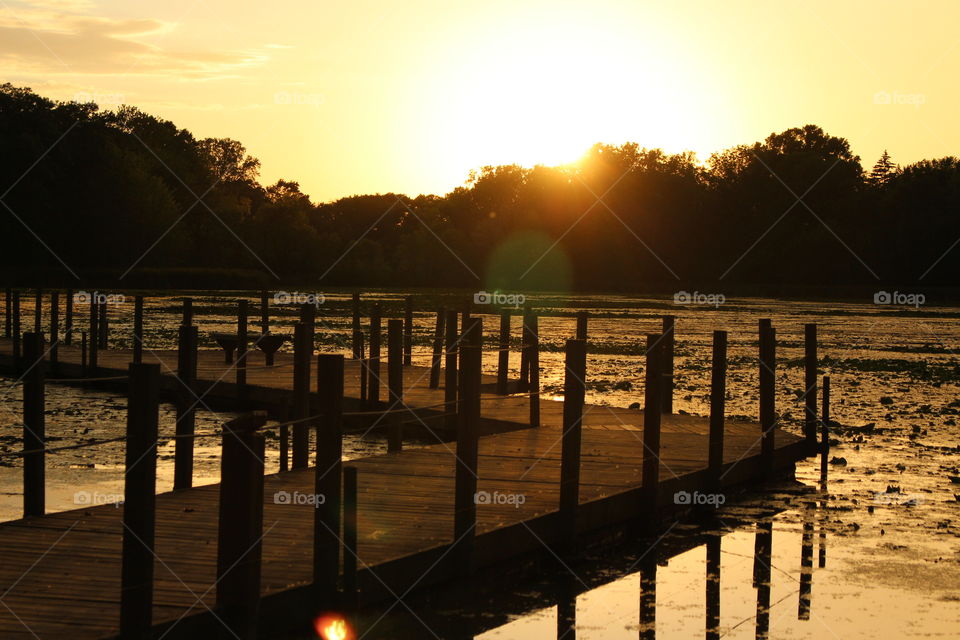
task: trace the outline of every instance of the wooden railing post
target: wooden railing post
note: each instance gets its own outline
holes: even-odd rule
[[[88,374],[93,377],[97,376],[98,362],[99,340],[100,331],[99,328],[99,317],[100,306],[97,300],[98,292],[91,292],[91,297],[89,313],[89,329],[88,333],[89,361]]]
[[[403,414],[399,412],[404,408],[403,399],[403,340],[404,324],[402,320],[390,319],[388,323],[388,390],[389,396],[386,409],[391,413],[387,416],[388,430],[388,452],[400,451],[402,447],[402,420]]]
[[[369,405],[374,408],[379,407],[380,397],[380,382],[381,368],[380,364],[381,352],[381,311],[379,303],[374,303],[371,309],[370,318],[370,334],[369,355],[367,395]]]
[[[576,339],[586,342],[588,338],[588,311],[580,311],[576,313]]]
[[[824,451],[829,451],[829,431],[831,394],[830,379],[830,375],[825,375],[822,380],[823,388],[821,430],[821,438]]]
[[[293,420],[301,420],[310,416],[310,401],[309,396],[312,353],[312,345],[309,344],[310,336],[309,326],[301,321],[295,325],[294,338]],[[308,467],[309,439],[309,433],[310,425],[305,422],[301,422],[294,425],[292,431],[292,469],[299,469]]]
[[[120,633],[122,638],[146,638],[152,624],[154,563],[155,505],[160,368],[159,364],[131,363],[129,367],[129,391],[127,419],[122,545]]]
[[[470,318],[460,348],[460,363],[455,488],[454,536],[456,570],[461,575],[470,575],[474,569],[474,545],[477,510],[477,488],[478,436],[480,416],[480,399],[482,322],[480,318]]]
[[[574,553],[576,548],[577,515],[579,508],[579,497],[581,454],[581,439],[583,408],[585,396],[586,358],[586,343],[581,340],[568,340],[566,344],[562,436],[559,507],[559,516],[562,529],[560,549],[564,553]]]
[[[264,435],[256,431],[267,421],[265,412],[255,412],[235,419],[224,426],[222,442],[217,560],[216,607],[228,627],[240,640],[251,640],[255,638],[260,595],[264,489]]]
[[[7,339],[11,337],[12,325],[12,288],[5,288],[5,331],[4,335]]]
[[[674,371],[675,329],[675,316],[662,316],[662,355],[661,366],[663,381],[661,389],[661,402],[662,412],[669,415],[673,413]]]
[[[529,331],[530,339],[528,361],[529,399],[530,427],[540,427],[540,401],[539,338],[538,317],[535,313],[531,313],[526,321]]]
[[[193,300],[189,297],[185,297],[182,302],[182,317],[181,324],[189,326],[193,324]]]
[[[74,293],[72,289],[67,289],[65,299],[65,314],[64,337],[64,344],[71,345],[72,341],[74,322]]]
[[[407,296],[405,300],[405,312],[403,328],[403,366],[409,366],[412,364],[412,342],[413,320],[413,300],[412,296]]]
[[[59,294],[56,290],[50,293],[50,336],[49,359],[51,364],[51,368],[56,372],[59,368],[60,321],[59,306]]]
[[[270,333],[270,320],[269,299],[267,291],[262,291],[260,299],[260,330],[262,336]]]
[[[444,379],[444,395],[445,405],[444,409],[445,419],[445,428],[449,431],[454,431],[457,427],[458,361],[458,313],[454,310],[447,310],[446,315],[445,340],[444,348],[445,352]]]
[[[727,331],[717,331],[713,332],[713,346],[710,400],[709,437],[708,452],[708,466],[711,489],[714,493],[719,492],[721,485],[720,481],[724,462],[725,399],[726,391],[727,347]]]
[[[805,424],[805,437],[810,451],[815,451],[817,443],[817,423],[818,414],[817,407],[818,383],[817,325],[813,323],[805,324],[805,356],[804,360],[805,370]]]
[[[23,459],[23,498],[24,516],[42,516],[45,512],[45,454],[43,450],[45,446],[45,378],[44,345],[42,333],[25,333],[23,337],[24,343],[24,364],[26,373],[23,377],[23,448],[25,452]]]
[[[175,432],[178,437],[175,442],[174,490],[187,489],[192,486],[195,422],[195,388],[197,372],[197,360],[198,328],[191,325],[180,325],[178,329],[178,356],[177,377],[179,381],[176,396],[176,421]]]
[[[656,527],[659,486],[661,413],[662,360],[663,347],[661,334],[648,334],[646,345],[645,397],[644,412],[642,484],[644,500],[643,516],[647,531],[652,530]]]
[[[773,460],[775,444],[774,439],[776,420],[775,395],[775,369],[776,365],[775,348],[775,330],[769,322],[765,323],[761,319],[759,335],[760,345],[759,349],[760,359],[759,375],[760,387],[760,402],[759,413],[761,429],[761,465],[764,476],[773,472]]]
[[[321,501],[315,510],[314,523],[313,579],[319,595],[327,599],[335,594],[340,573],[339,564],[340,548],[342,453],[343,446],[342,413],[344,390],[344,357],[339,354],[318,354],[317,359],[317,392],[323,415],[316,428],[316,459],[314,492]]]
[[[358,577],[357,573],[358,565],[358,520],[357,516],[358,502],[358,472],[356,466],[344,466],[343,471],[343,587],[345,600],[355,608],[358,604]]]
[[[22,371],[22,346],[21,323],[20,295],[18,291],[14,291],[12,295],[12,344],[14,367],[16,374]]]
[[[88,367],[88,345],[87,332],[83,331],[81,334],[81,377],[87,377],[89,372]]]
[[[519,389],[523,392],[529,391],[530,362],[529,361],[532,341],[528,324],[528,318],[531,312],[526,302],[522,307],[521,324],[521,348]]]
[[[444,338],[445,312],[442,306],[437,311],[434,338],[432,349],[432,357],[429,384],[429,388],[436,389],[439,387],[440,373],[442,364],[443,342]]]
[[[105,294],[99,294],[104,297],[100,305],[98,320],[99,337],[98,342],[99,349],[108,349],[109,327],[109,310]]]
[[[500,317],[500,326],[498,346],[497,393],[505,396],[508,392],[508,380],[510,348],[511,320],[511,314],[509,310],[502,310]]]
[[[242,298],[238,303],[237,332],[238,339],[237,348],[237,356],[235,366],[237,394],[237,399],[240,407],[245,408],[248,401],[247,374],[248,346],[248,301]]]
[[[143,312],[144,300],[143,296],[136,296],[134,303],[133,347],[133,362],[138,363],[142,362],[143,350]]]
[[[42,289],[36,289],[35,292],[34,315],[34,332],[38,334],[43,338],[44,336],[42,320],[43,293]]]

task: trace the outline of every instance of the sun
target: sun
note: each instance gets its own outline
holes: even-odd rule
[[[660,41],[603,21],[603,17],[564,14],[548,17],[539,14],[527,20],[515,17],[508,27],[482,31],[475,43],[462,43],[445,76],[450,79],[443,87],[442,110],[436,110],[432,125],[438,131],[435,145],[443,148],[448,164],[469,169],[487,164],[556,165],[574,162],[594,143],[636,141],[644,146],[661,147],[670,152],[696,148],[697,110],[703,103],[703,97],[686,93],[690,73],[679,60],[663,59]]]

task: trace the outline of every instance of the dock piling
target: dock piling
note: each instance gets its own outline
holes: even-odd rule
[[[98,362],[99,340],[100,331],[99,328],[99,315],[100,307],[97,302],[96,295],[98,294],[93,293],[90,302],[89,317],[88,346],[89,350],[88,357],[88,374],[94,378],[97,374]]]
[[[413,296],[406,296],[405,303],[405,312],[403,328],[403,365],[408,366],[412,365],[412,342],[413,320]]]
[[[51,368],[54,372],[59,369],[60,320],[59,307],[59,292],[53,290],[50,295],[50,338],[49,357]]]
[[[98,343],[99,348],[106,350],[108,348],[109,326],[109,320],[108,305],[105,298],[99,305],[98,320],[98,328],[99,332]]]
[[[257,431],[266,422],[266,413],[259,411],[238,417],[225,425],[222,437],[221,473],[217,559],[216,607],[231,632],[242,640],[253,640],[255,636],[260,594],[264,488],[264,435]]]
[[[249,305],[247,299],[241,299],[238,303],[237,330],[237,354],[235,367],[237,394],[238,405],[242,408],[246,408],[249,392],[247,385],[247,380],[248,340],[248,323]]]
[[[577,514],[579,509],[579,488],[580,482],[582,419],[585,396],[586,356],[586,343],[582,340],[568,340],[566,344],[561,457],[559,504],[559,518],[562,529],[560,546],[563,553],[572,554],[576,549]]]
[[[174,490],[187,489],[192,486],[194,443],[193,435],[195,431],[195,386],[197,374],[197,364],[198,328],[191,325],[179,325],[178,330],[178,353],[177,376],[180,385],[177,389],[176,398],[176,419],[175,432],[178,437],[175,442]]]
[[[5,288],[5,330],[4,335],[7,339],[11,337],[12,325],[12,288]]]
[[[65,297],[65,314],[64,337],[64,344],[68,345],[72,344],[73,331],[74,321],[73,323],[74,315],[74,293],[72,289],[67,289]]]
[[[511,323],[511,314],[509,310],[502,310],[500,317],[500,326],[498,348],[497,391],[498,395],[506,395],[508,391],[509,358]]]
[[[358,471],[356,466],[343,466],[343,585],[344,599],[354,608],[359,605],[358,578],[357,572],[358,566],[358,521],[357,517],[358,497]]]
[[[143,310],[144,300],[143,296],[136,296],[134,306],[133,346],[133,362],[138,363],[142,363],[143,347]]]
[[[44,345],[42,334],[28,332],[23,335],[25,373],[23,377],[23,451],[30,452],[23,455],[23,498],[24,516],[42,516],[45,512],[45,454],[43,450],[45,446],[45,378]]]
[[[152,625],[155,525],[157,445],[160,375],[160,364],[131,363],[128,369],[130,385],[129,389],[126,434],[125,474],[122,543],[120,633],[121,638],[141,638],[147,636]]]
[[[18,291],[14,291],[12,295],[12,343],[13,357],[15,373],[19,373],[22,369],[22,346],[21,323],[20,295]]]
[[[776,365],[775,346],[775,330],[768,321],[761,320],[759,334],[759,353],[760,357],[759,374],[760,387],[759,392],[759,414],[761,430],[761,464],[765,475],[772,471],[774,450],[774,430],[776,425],[775,390],[775,369]]]
[[[805,349],[804,365],[805,369],[805,390],[804,394],[805,404],[805,418],[804,429],[806,441],[811,451],[815,451],[817,444],[817,398],[818,392],[817,387],[818,365],[817,342],[817,324],[809,323],[804,325]]]
[[[444,397],[445,405],[444,409],[446,430],[452,431],[457,428],[457,424],[458,360],[458,313],[453,309],[446,311],[445,332],[445,342]]]
[[[42,289],[35,289],[34,318],[34,332],[42,336],[44,336],[42,321],[43,291]]]
[[[344,357],[340,354],[318,354],[317,359],[317,392],[323,415],[316,428],[316,458],[314,490],[316,496],[323,496],[323,500],[314,511],[313,581],[320,597],[329,598],[335,594],[339,577],[341,506],[342,451],[343,447],[342,416],[344,389]]]
[[[528,376],[529,408],[529,421],[531,427],[540,427],[540,391],[539,340],[538,317],[536,313],[532,313],[525,320],[525,324],[528,328],[529,334]]]
[[[193,300],[189,297],[185,297],[182,302],[182,318],[181,323],[188,326],[193,324]]]
[[[260,330],[262,336],[270,333],[270,320],[269,299],[267,291],[261,291],[260,302]]]
[[[474,554],[475,531],[477,515],[477,488],[478,436],[480,416],[480,401],[482,318],[469,318],[465,328],[460,349],[460,363],[459,390],[455,484],[454,535],[456,572],[463,577],[473,573],[475,560]]]
[[[588,338],[588,311],[578,311],[576,314],[576,339],[586,342]]]
[[[661,388],[661,402],[662,412],[669,415],[673,413],[674,371],[675,329],[675,316],[662,316],[662,337],[661,366],[663,381]]]
[[[367,369],[368,378],[367,391],[368,403],[373,408],[378,408],[380,400],[380,380],[381,368],[380,364],[381,352],[381,310],[379,302],[373,304],[370,315],[369,362]]]
[[[309,396],[312,353],[312,347],[309,343],[310,339],[310,327],[301,321],[295,325],[294,338],[293,420],[301,420],[310,416],[310,400]],[[310,426],[303,421],[292,426],[292,469],[299,469],[308,467],[309,431]]]
[[[727,331],[716,330],[713,334],[713,345],[711,378],[710,401],[708,465],[711,490],[718,493],[721,485],[720,480],[724,462],[725,399],[726,393],[727,347]]]
[[[436,318],[434,337],[432,348],[432,357],[429,384],[429,388],[436,389],[439,387],[440,373],[442,362],[443,342],[444,338],[445,316],[444,308],[440,307],[437,311]]]
[[[387,418],[388,426],[388,452],[402,451],[402,415],[400,411],[403,407],[403,363],[404,359],[403,346],[405,326],[403,320],[391,319],[388,323],[388,386],[389,400],[386,408],[390,412]]]

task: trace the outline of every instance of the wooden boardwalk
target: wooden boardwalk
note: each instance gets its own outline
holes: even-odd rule
[[[107,505],[0,523],[0,638],[105,637],[116,633],[119,626],[122,508]],[[443,560],[453,538],[455,444],[438,444],[350,461],[358,468],[359,580],[364,599],[381,599],[450,578],[451,568]],[[480,401],[483,420],[512,425],[514,430],[487,434],[479,440],[478,491],[509,498],[507,503],[478,505],[476,559],[482,567],[541,551],[556,541],[560,466],[562,402],[541,400],[541,428],[523,429],[529,414],[528,398],[485,393]],[[154,622],[161,625],[176,623],[167,637],[186,636],[194,624],[209,623],[215,596],[219,486],[210,485],[157,496]],[[619,525],[640,515],[643,411],[586,406],[584,420],[578,530],[584,534]],[[274,494],[313,493],[314,469],[267,475],[265,484],[262,580],[263,610],[269,616],[309,602],[306,587],[311,582],[314,507],[283,503]],[[705,418],[670,415],[662,419],[659,505],[665,510],[673,508],[675,491],[693,491],[704,486],[709,427]],[[756,423],[730,421],[725,429],[723,486],[742,486],[759,476],[760,428]],[[292,358],[279,353],[275,368],[263,368],[254,358],[247,381],[265,394],[286,392],[292,386]],[[443,402],[442,375],[440,389],[428,390],[423,367],[404,367],[406,403],[414,408]],[[813,453],[802,439],[776,429],[775,466],[783,475],[792,473],[794,461]],[[201,352],[199,377],[209,383],[231,375],[220,352]],[[101,376],[124,371],[130,353],[100,352]],[[355,363],[347,362],[346,397],[358,398],[359,378]],[[164,373],[174,371],[175,354],[144,352],[144,361],[159,360]],[[66,375],[80,359],[76,349],[60,348]],[[9,348],[6,341],[0,342],[0,366],[9,365]]]

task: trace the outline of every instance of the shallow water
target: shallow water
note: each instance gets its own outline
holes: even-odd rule
[[[564,313],[585,308],[591,312],[587,402],[625,406],[642,401],[643,335],[659,330],[661,313],[677,315],[676,410],[707,414],[711,331],[724,328],[730,332],[728,410],[731,415],[756,416],[757,361],[756,329],[758,318],[771,317],[778,332],[777,404],[786,429],[798,431],[803,408],[798,395],[803,386],[803,322],[819,323],[821,372],[832,377],[832,418],[847,426],[875,425],[872,430],[836,429],[831,455],[847,463],[831,465],[825,508],[816,497],[817,546],[822,523],[826,537],[827,565],[820,569],[815,552],[810,619],[797,619],[803,521],[809,514],[797,492],[785,492],[766,502],[774,510],[770,626],[770,637],[960,637],[960,486],[949,478],[959,476],[960,415],[960,309],[896,307],[870,304],[795,302],[758,299],[731,300],[718,308],[680,306],[663,299],[597,295],[573,299],[529,298],[534,306]],[[516,638],[557,637],[556,602],[531,583],[521,584],[505,597],[524,606],[506,619],[499,606],[477,612],[453,605],[427,626],[445,629],[438,637]],[[704,632],[704,549],[702,545],[671,557],[657,572],[656,633],[661,638],[700,637]],[[639,632],[639,577],[626,558],[609,571],[626,573],[577,597],[576,638],[636,638]],[[724,638],[755,635],[757,590],[751,585],[755,524],[722,530],[720,631]],[[115,394],[50,386],[47,433],[65,438],[52,446],[123,433],[125,401]],[[102,451],[83,449],[49,457],[50,510],[75,508],[75,492],[122,493],[122,447],[108,444]],[[563,341],[574,334],[573,317],[540,319],[542,379],[547,394],[560,392]],[[349,296],[329,294],[319,310],[317,348],[348,351]],[[145,342],[149,348],[173,348],[180,303],[174,298],[148,298]],[[0,453],[19,448],[19,389],[13,381],[4,381],[0,395]],[[233,305],[213,297],[196,297],[196,320],[202,335],[234,328]],[[0,519],[19,517],[20,460],[0,457]],[[417,619],[407,632],[400,604],[364,636],[370,638],[434,637]],[[197,451],[197,482],[217,481],[219,441],[214,438]],[[111,308],[113,346],[128,346],[133,299]],[[418,313],[415,324],[415,363],[428,363],[433,314]],[[377,437],[347,441],[350,458],[384,450],[384,442]],[[797,480],[816,492],[820,464],[812,460],[799,465]],[[161,449],[159,490],[169,489],[172,476],[172,444]],[[363,297],[383,302],[386,316],[400,317],[402,294],[383,293]],[[229,415],[200,411],[197,431],[215,432]],[[297,311],[288,306],[273,330],[289,332]],[[173,433],[172,406],[161,411],[161,433]],[[23,298],[24,327],[32,322],[29,298]],[[272,441],[267,466],[276,469],[276,442]],[[495,355],[486,354],[485,370],[495,370]],[[424,620],[432,609],[427,603],[417,613]],[[486,323],[488,334],[499,324],[492,316]]]

